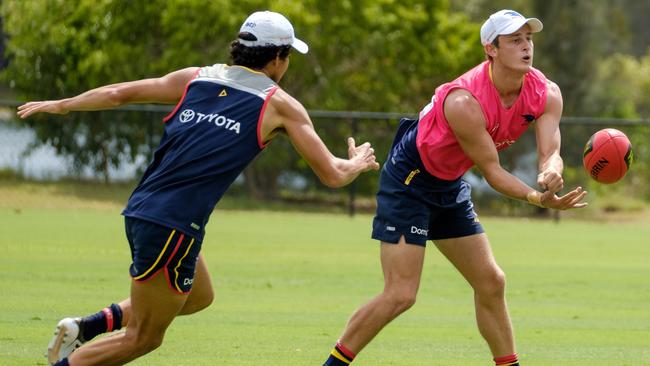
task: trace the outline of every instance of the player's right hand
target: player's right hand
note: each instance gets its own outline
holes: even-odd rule
[[[544,192],[541,196],[541,203],[543,207],[561,210],[565,210],[569,209],[586,207],[589,204],[585,202],[580,202],[584,199],[588,192],[583,190],[582,187],[577,187],[577,188],[566,194],[562,196],[558,196],[551,191]]]
[[[63,114],[67,114],[69,111],[63,108],[61,101],[57,100],[52,101],[41,101],[29,102],[22,105],[18,107],[18,111],[17,113],[20,118],[24,119],[34,114],[39,113]]]
[[[365,142],[364,144],[357,146],[353,137],[349,137],[347,141],[348,145],[348,156],[351,161],[358,161],[362,166],[362,171],[365,172],[371,170],[378,170],[380,165],[376,162],[376,158],[374,154],[374,150],[369,142]]]
[[[556,193],[562,190],[564,186],[562,185],[564,184],[563,179],[560,173],[555,170],[551,168],[544,171],[538,175],[537,180],[538,185],[544,189]]]

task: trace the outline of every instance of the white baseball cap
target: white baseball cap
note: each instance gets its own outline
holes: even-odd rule
[[[302,54],[306,54],[309,48],[307,44],[294,36],[294,29],[288,19],[281,14],[269,11],[260,11],[251,14],[244,22],[240,29],[239,43],[248,47],[276,45],[277,46],[290,45]],[[242,33],[248,33],[254,36],[255,40],[242,39]]]
[[[483,24],[480,31],[481,41],[483,45],[491,44],[498,35],[512,34],[526,24],[530,26],[532,32],[535,33],[540,31],[544,28],[542,22],[536,18],[526,18],[516,11],[504,9],[492,14]]]

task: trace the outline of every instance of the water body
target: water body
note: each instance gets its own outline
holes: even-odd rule
[[[17,126],[0,121],[0,170],[10,170],[25,178],[37,180],[57,180],[67,177],[79,176],[72,170],[72,158],[58,155],[53,147],[42,145],[30,151],[29,148],[36,140],[35,132],[31,128]],[[111,181],[120,181],[136,179],[137,169],[144,161],[145,157],[139,157],[135,163],[123,163],[119,169],[109,168]],[[88,179],[103,179],[89,168],[81,172],[81,178]]]

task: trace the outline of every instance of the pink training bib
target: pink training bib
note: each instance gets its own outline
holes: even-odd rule
[[[513,144],[534,121],[545,112],[547,79],[539,70],[532,68],[525,76],[521,91],[515,103],[509,108],[503,108],[498,92],[489,75],[490,61],[485,61],[451,82],[442,85],[437,88],[431,101],[420,113],[416,143],[422,162],[429,173],[441,179],[454,180],[461,176],[474,165],[473,161],[465,155],[446,119],[443,106],[447,95],[453,90],[460,88],[469,91],[479,103],[487,122],[485,127],[499,151]]]

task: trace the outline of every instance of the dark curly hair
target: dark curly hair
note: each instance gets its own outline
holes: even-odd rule
[[[289,55],[292,47],[291,45],[277,46],[261,46],[249,47],[241,44],[237,39],[230,44],[230,54],[233,65],[237,65],[247,67],[253,69],[261,69],[269,62],[279,56],[284,61]]]

